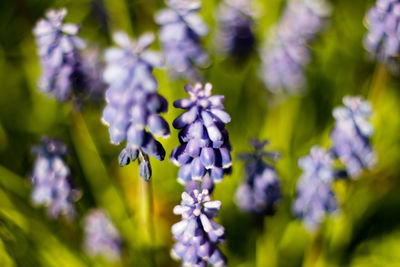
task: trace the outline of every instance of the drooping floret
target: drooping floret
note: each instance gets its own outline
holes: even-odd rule
[[[157,93],[158,84],[152,73],[153,67],[161,66],[162,62],[158,54],[147,49],[154,40],[154,35],[150,34],[143,34],[136,42],[132,41],[124,32],[117,32],[114,36],[114,41],[120,47],[110,48],[105,53],[105,58],[107,65],[104,74],[104,80],[109,86],[105,95],[107,104],[103,111],[102,122],[109,126],[110,142],[117,145],[127,139],[126,148],[122,150],[119,160],[121,166],[127,165],[130,161],[134,161],[139,157],[140,171],[140,176],[147,180],[151,175],[151,169],[148,156],[152,156],[159,160],[163,160],[165,156],[165,151],[162,145],[154,137],[168,137],[170,133],[169,125],[158,113],[166,112],[168,107],[166,99]]]

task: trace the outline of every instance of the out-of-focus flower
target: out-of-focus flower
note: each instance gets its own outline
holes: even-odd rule
[[[224,96],[220,95],[211,96],[212,86],[210,83],[206,83],[203,88],[202,84],[198,83],[193,86],[187,84],[185,87],[186,92],[190,95],[190,98],[181,99],[174,102],[174,107],[188,110],[173,121],[173,125],[176,129],[180,129],[179,138],[181,145],[175,148],[172,152],[170,160],[176,165],[180,167],[178,177],[178,181],[183,184],[192,180],[200,180],[208,173],[214,182],[220,182],[223,178],[224,174],[229,172],[232,164],[231,155],[230,153],[231,149],[228,132],[225,128],[225,124],[231,121],[230,115],[225,111],[223,106]]]
[[[42,137],[42,144],[33,147],[32,151],[36,156],[33,173],[31,179],[33,187],[31,197],[33,204],[38,206],[41,205],[46,206],[50,217],[57,218],[60,214],[65,216],[68,219],[72,219],[76,213],[73,202],[77,200],[79,193],[73,189],[70,183],[70,170],[64,160],[67,153],[67,147],[59,141],[54,139],[50,139],[46,137]]]
[[[84,71],[87,83],[86,90],[87,98],[94,102],[99,102],[104,100],[104,93],[107,87],[103,79],[104,63],[101,59],[101,55],[99,47],[93,46],[85,50],[82,54],[82,67]]]
[[[219,22],[219,28],[216,35],[217,46],[223,54],[232,56],[238,59],[244,59],[252,52],[255,42],[255,37],[252,29],[254,22],[253,18],[254,14],[250,7],[250,2],[246,0],[225,0],[220,3],[217,15],[217,18]]]
[[[172,257],[178,260],[182,260],[182,266],[207,266],[208,263],[213,266],[225,266],[226,262],[225,257],[219,249],[217,245],[225,241],[224,232],[224,228],[213,220],[217,216],[221,206],[221,201],[211,201],[209,187],[213,184],[210,178],[205,178],[200,189],[197,181],[190,181],[187,186],[187,192],[182,193],[182,203],[174,208],[174,213],[182,216],[182,220],[172,226],[172,232],[176,242],[171,252]]]
[[[269,40],[269,43],[262,55],[262,66],[260,72],[260,76],[267,87],[272,93],[276,93],[286,91],[292,94],[300,92],[304,88],[306,83],[304,66],[309,62],[310,54],[308,48],[301,43],[293,41],[288,43],[286,40],[276,36]]]
[[[264,147],[267,143],[267,141],[260,142],[259,140],[251,140],[251,144],[255,150],[250,153],[244,153],[239,156],[241,160],[245,161],[246,179],[244,183],[240,184],[235,194],[236,202],[239,208],[244,211],[251,212],[262,215],[265,214],[274,214],[277,203],[281,198],[281,194],[280,185],[276,171],[271,165],[265,162],[264,157],[271,161],[276,160],[279,156],[277,153],[264,151]]]
[[[162,62],[160,56],[156,53],[147,49],[154,40],[154,35],[150,34],[144,34],[135,42],[130,39],[124,32],[117,32],[114,36],[114,41],[121,47],[110,48],[105,53],[105,59],[107,64],[104,74],[104,80],[108,83],[109,87],[106,92],[106,98],[107,104],[103,111],[102,122],[109,126],[110,142],[117,145],[127,139],[127,144],[125,149],[123,149],[119,157],[119,161],[121,166],[127,165],[130,161],[134,161],[139,157],[140,171],[140,176],[147,180],[151,177],[151,168],[148,157],[152,156],[159,160],[163,160],[165,156],[165,151],[163,147],[153,136],[167,138],[170,133],[169,124],[158,114],[162,112],[166,112],[168,107],[166,99],[157,93],[158,84],[152,73],[153,67],[161,66]]]
[[[382,62],[394,63],[400,54],[400,37],[398,31],[400,20],[400,2],[397,0],[377,0],[375,6],[371,7],[368,12],[365,19],[368,32],[364,39],[364,46],[366,49],[373,57]]]
[[[337,203],[331,186],[335,174],[332,168],[333,160],[330,154],[326,153],[323,149],[317,146],[312,147],[309,155],[304,157],[299,160],[299,165],[303,171],[303,173],[297,184],[297,196],[293,208],[294,214],[302,219],[304,223],[309,230],[312,230],[319,226],[326,214],[334,212],[337,208]]]
[[[39,83],[39,88],[44,92],[48,93],[53,96],[59,101],[64,102],[85,92],[88,81],[83,68],[80,52],[85,46],[85,42],[77,36],[80,28],[76,25],[63,22],[67,12],[65,8],[58,10],[49,10],[46,14],[46,18],[38,21],[33,31],[35,36],[42,67],[42,74]]]
[[[331,15],[331,8],[325,0],[290,0],[278,24],[279,35],[284,38],[290,40],[290,39],[297,40],[304,43],[312,40],[319,31],[325,27],[326,19]]]
[[[311,57],[308,44],[323,27],[326,19],[330,13],[330,9],[326,2],[322,0],[291,0],[287,5],[281,18],[275,27],[273,27],[269,38],[261,54],[262,64],[260,71],[260,76],[268,89],[273,93],[285,91],[289,93],[298,93],[306,86],[305,68]]]
[[[356,97],[351,97],[347,96],[342,99],[345,106],[339,107],[334,109],[333,114],[336,120],[334,129],[331,134],[332,146],[332,150],[335,156],[345,165],[348,176],[355,178],[360,175],[363,168],[370,169],[375,165],[376,159],[375,154],[370,144],[370,139],[374,131],[372,126],[368,121],[372,113],[372,109],[369,103],[358,96]]]
[[[105,257],[111,261],[115,261],[119,259],[121,255],[121,248],[122,240],[118,231],[114,226],[108,215],[104,211],[100,209],[92,209],[86,216],[84,220],[84,226],[85,238],[83,246],[86,252],[91,256],[96,256],[101,255]]]
[[[160,11],[155,15],[155,20],[161,27],[159,33],[159,38],[162,45],[167,67],[169,68],[170,72],[173,77],[181,77],[188,78],[194,81],[198,80],[198,75],[195,66],[200,67],[206,67],[209,63],[209,56],[200,48],[201,37],[205,36],[208,32],[208,28],[198,14],[198,11],[201,7],[201,2],[189,0],[171,0],[166,2],[168,8]]]

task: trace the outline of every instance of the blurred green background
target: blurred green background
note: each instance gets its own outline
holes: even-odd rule
[[[204,0],[201,13],[211,30],[204,43],[213,58],[213,65],[204,72],[206,79],[214,85],[214,93],[226,95],[225,107],[232,117],[232,122],[227,126],[233,148],[233,173],[217,185],[213,198],[223,202],[218,222],[226,228],[227,242],[221,247],[228,258],[228,266],[400,266],[400,118],[399,78],[386,72],[384,68],[368,60],[361,43],[364,34],[363,17],[374,1],[354,0],[332,0],[333,13],[329,27],[310,45],[314,57],[307,68],[308,88],[303,95],[281,99],[267,93],[257,76],[259,57],[254,53],[249,60],[240,64],[218,57],[212,44],[216,27],[215,11],[219,1]],[[173,206],[179,203],[182,187],[176,181],[178,169],[167,160],[162,162],[152,159],[153,172],[155,239],[149,242],[143,234],[145,227],[141,219],[143,209],[137,163],[120,169],[117,158],[122,146],[116,147],[109,143],[108,129],[99,121],[104,103],[87,104],[80,113],[74,112],[70,104],[61,104],[37,91],[36,85],[40,70],[32,30],[33,26],[48,8],[65,7],[69,10],[66,21],[83,25],[81,35],[91,45],[101,50],[111,45],[110,36],[114,30],[122,29],[134,37],[146,31],[158,31],[153,19],[154,13],[165,5],[161,0],[77,0],[73,1],[25,0],[1,0],[0,6],[0,266],[152,266],[179,266],[168,255],[173,242],[169,227],[181,218],[172,214]],[[342,96],[359,94],[371,100],[374,110],[373,123],[376,129],[372,144],[378,153],[378,165],[373,171],[364,173],[357,181],[337,181],[334,188],[342,209],[326,220],[319,231],[309,234],[290,212],[300,171],[297,165],[298,158],[308,153],[313,144],[329,147],[329,133],[333,126],[332,109],[341,103]],[[31,206],[29,177],[34,159],[29,149],[32,145],[38,143],[42,135],[61,138],[72,150],[68,162],[73,172],[73,182],[84,192],[77,205],[79,215],[73,223],[61,219],[54,221],[47,218],[45,208],[35,208]],[[249,150],[248,141],[250,137],[269,138],[272,149],[280,151],[283,156],[276,166],[282,182],[283,198],[275,216],[264,219],[264,231],[260,232],[253,217],[238,211],[233,200],[234,192],[243,175],[243,164],[236,159],[237,153]],[[101,258],[91,259],[82,252],[82,218],[92,206],[106,209],[124,238],[123,255],[120,262],[110,263]],[[259,45],[264,40],[270,26],[278,20],[285,3],[280,0],[256,0],[260,15],[255,26]],[[164,70],[155,70],[161,94],[168,99],[170,108],[166,118],[169,123],[182,112],[171,107],[173,101],[184,96],[183,81],[171,81]],[[161,141],[169,154],[178,143],[177,130],[172,130],[171,138]]]

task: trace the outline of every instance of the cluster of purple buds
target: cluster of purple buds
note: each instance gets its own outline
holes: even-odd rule
[[[172,226],[172,232],[176,242],[171,252],[172,257],[178,260],[182,260],[182,266],[191,266],[206,267],[207,263],[213,266],[225,266],[227,261],[217,245],[225,241],[224,232],[224,228],[213,220],[217,216],[221,206],[221,201],[211,201],[210,195],[213,185],[212,179],[205,177],[200,187],[198,181],[192,181],[187,184],[186,191],[182,193],[182,203],[174,208],[174,213],[182,216],[182,220]]]
[[[84,41],[78,37],[79,27],[76,25],[63,22],[67,12],[65,8],[58,10],[49,10],[46,14],[46,18],[38,21],[33,31],[35,36],[42,67],[42,74],[39,83],[39,88],[43,91],[53,96],[59,101],[63,102],[75,97],[79,98],[80,94],[84,93],[88,82],[82,62],[80,52],[86,45]]]
[[[201,2],[189,0],[171,0],[166,3],[168,7],[158,12],[155,17],[155,21],[161,26],[159,33],[159,38],[162,45],[167,67],[173,77],[181,77],[188,78],[192,80],[198,80],[198,75],[195,66],[200,67],[206,67],[209,63],[209,56],[200,48],[201,37],[205,36],[208,32],[208,28],[199,15],[198,11],[201,7]]]
[[[305,67],[309,62],[311,57],[308,44],[323,27],[326,19],[330,13],[330,9],[324,0],[291,0],[288,4],[279,22],[272,30],[271,35],[261,56],[262,60],[262,66],[260,71],[260,75],[268,89],[273,93],[285,91],[292,93],[298,93],[306,86],[305,71]]]
[[[372,109],[369,103],[358,96],[356,97],[350,97],[348,96],[343,98],[344,106],[339,107],[334,109],[333,114],[335,118],[335,126],[331,134],[332,146],[332,151],[335,157],[337,157],[346,168],[347,176],[355,178],[361,173],[362,169],[370,169],[375,166],[376,159],[375,154],[370,144],[370,139],[373,134],[374,130],[372,126],[367,120],[371,117]]]
[[[109,126],[110,142],[117,145],[127,139],[127,147],[120,152],[119,161],[121,166],[127,165],[131,161],[135,161],[138,157],[140,166],[140,176],[147,180],[151,177],[151,169],[148,156],[152,156],[159,160],[163,160],[165,156],[165,151],[161,143],[156,140],[155,137],[168,137],[170,133],[169,125],[158,113],[167,112],[168,106],[166,99],[157,93],[158,84],[152,73],[153,67],[160,66],[162,63],[160,56],[156,53],[147,49],[154,40],[154,35],[150,34],[144,34],[135,42],[130,39],[124,32],[117,32],[114,36],[114,41],[120,46],[108,49],[105,53],[105,58],[107,65],[104,72],[104,80],[109,86],[105,95],[107,104],[103,111],[102,122]]]
[[[392,64],[400,54],[400,36],[398,31],[400,20],[400,1],[396,0],[377,0],[376,5],[370,8],[365,19],[368,32],[364,39],[364,46],[371,55],[379,61]]]
[[[214,182],[220,182],[225,174],[230,172],[232,163],[231,154],[231,149],[228,132],[225,128],[225,124],[231,121],[230,115],[225,111],[223,106],[224,96],[220,95],[211,95],[212,86],[209,82],[204,85],[198,83],[193,86],[187,84],[185,87],[186,92],[190,95],[190,98],[181,99],[174,102],[174,107],[188,110],[173,121],[173,125],[176,129],[180,129],[179,140],[181,144],[172,151],[171,160],[175,165],[180,166],[178,177],[178,181],[183,184],[193,180],[200,180],[207,174],[212,178]]]
[[[180,145],[171,152],[171,161],[180,168],[178,175],[178,181],[186,186],[186,191],[182,195],[182,203],[174,208],[174,213],[182,216],[182,220],[172,226],[172,232],[176,242],[171,253],[172,257],[182,261],[183,266],[205,266],[209,264],[213,266],[226,266],[226,260],[217,245],[225,240],[224,235],[224,228],[213,220],[217,215],[221,205],[221,201],[211,201],[210,195],[214,187],[214,183],[222,180],[225,173],[230,172],[232,163],[230,152],[231,148],[228,133],[225,128],[225,124],[231,121],[229,114],[224,109],[223,102],[225,98],[221,95],[211,96],[212,86],[209,82],[204,85],[198,83],[193,86],[187,84],[184,89],[191,97],[174,101],[174,107],[187,110],[173,121],[173,125],[176,129],[180,129],[179,136]]]
[[[302,219],[306,227],[310,230],[317,228],[323,220],[326,214],[334,212],[337,208],[337,203],[332,188],[332,183],[335,176],[335,172],[332,167],[333,161],[332,156],[323,149],[317,146],[312,147],[309,155],[299,159],[299,165],[303,171],[303,173],[297,184],[297,194],[293,209],[294,214],[298,217]]]
[[[277,203],[281,198],[281,192],[280,185],[276,171],[273,166],[267,163],[264,159],[265,158],[270,161],[275,162],[279,157],[279,153],[264,151],[264,147],[269,141],[249,140],[254,149],[254,152],[248,153],[243,153],[239,155],[239,158],[245,162],[246,166],[245,168],[247,177],[245,182],[239,185],[235,195],[237,206],[244,211],[262,215],[267,214],[272,214],[275,212]]]
[[[249,1],[243,0],[225,0],[221,2],[218,12],[217,17],[219,21],[219,29],[217,35],[218,46],[223,54],[232,56],[239,59],[245,58],[252,52],[255,42],[255,38],[253,30],[254,19],[253,21],[254,12],[251,10]]]
[[[64,216],[68,219],[71,219],[75,216],[76,212],[73,202],[77,200],[79,193],[77,190],[73,189],[70,183],[70,170],[64,161],[67,153],[67,147],[59,141],[54,139],[50,139],[46,137],[42,137],[42,144],[33,147],[32,151],[36,156],[33,173],[31,179],[33,187],[31,198],[34,205],[43,205],[47,207],[49,216],[56,219],[60,214]]]
[[[84,226],[85,238],[83,246],[85,250],[90,256],[94,256],[101,255],[105,257],[111,261],[115,261],[119,259],[121,255],[121,250],[122,240],[118,231],[114,226],[112,222],[106,213],[102,210],[98,209],[93,210],[89,211],[84,220]]]

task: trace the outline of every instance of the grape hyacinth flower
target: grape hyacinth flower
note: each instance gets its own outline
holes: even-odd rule
[[[47,207],[48,213],[51,218],[57,218],[60,214],[64,216],[68,219],[71,219],[75,216],[76,212],[73,202],[77,200],[79,193],[77,190],[73,189],[70,183],[70,178],[71,174],[69,169],[65,162],[65,157],[67,153],[67,147],[59,141],[55,139],[50,139],[46,137],[42,137],[41,144],[33,147],[32,151],[36,156],[33,173],[31,179],[33,187],[31,197],[33,204],[37,206],[42,205]]]
[[[396,60],[400,53],[400,36],[398,32],[398,29],[400,21],[400,1],[396,0],[377,0],[375,6],[370,8],[366,16],[365,21],[368,31],[364,39],[364,47],[374,58],[381,62],[388,63],[390,67],[398,67]]]
[[[255,38],[253,30],[254,19],[253,21],[254,12],[251,10],[249,1],[243,0],[223,0],[220,5],[217,16],[220,25],[217,35],[218,46],[223,54],[232,56],[238,59],[244,59],[252,52],[255,42]]]
[[[331,10],[329,3],[324,0],[290,0],[278,24],[280,35],[287,39],[298,40],[304,43],[314,39],[317,33],[319,32],[325,27],[327,18],[330,16]]]
[[[239,154],[239,158],[247,164],[245,168],[247,177],[245,182],[239,185],[235,195],[236,203],[241,210],[261,215],[274,213],[278,202],[281,198],[281,192],[280,185],[276,171],[273,166],[265,162],[264,158],[270,161],[274,161],[279,158],[279,154],[274,152],[268,152],[263,150],[268,141],[249,140],[255,152]]]
[[[354,97],[345,96],[343,99],[344,106],[339,107],[334,109],[333,114],[336,120],[334,129],[331,134],[332,146],[332,153],[345,165],[347,175],[355,179],[361,173],[362,169],[370,169],[374,166],[376,161],[375,154],[370,144],[370,139],[373,134],[374,130],[372,126],[368,121],[372,113],[372,109],[369,103],[363,100],[360,96]]]
[[[307,229],[312,230],[317,228],[327,214],[334,212],[337,208],[337,203],[332,188],[332,182],[334,179],[335,173],[332,168],[333,160],[331,155],[325,152],[325,150],[317,146],[312,147],[309,155],[299,159],[299,165],[303,171],[303,173],[297,184],[297,194],[293,209],[294,214],[298,217],[302,219]]]
[[[225,266],[227,261],[217,245],[225,241],[224,232],[224,228],[213,220],[217,216],[221,205],[221,201],[211,201],[210,195],[213,183],[209,177],[206,177],[201,185],[196,181],[192,181],[187,184],[187,192],[183,192],[181,204],[174,207],[174,214],[181,215],[183,219],[172,226],[172,232],[176,242],[171,252],[172,257],[178,260],[182,260],[182,266],[194,266],[203,267],[207,266],[207,262],[213,266]]]
[[[76,25],[68,23],[64,23],[64,19],[67,13],[66,8],[58,10],[49,10],[46,14],[46,19],[40,19],[33,30],[38,48],[38,52],[42,68],[42,73],[39,82],[39,87],[42,91],[54,96],[59,102],[64,102],[74,97],[79,98],[80,94],[84,93],[89,82],[84,70],[80,53],[86,44],[81,38],[77,36],[80,28]]]
[[[167,66],[172,76],[176,78],[187,78],[193,81],[198,80],[198,76],[195,66],[200,67],[206,67],[209,63],[209,55],[200,48],[201,37],[205,36],[208,32],[208,28],[198,14],[198,11],[201,7],[201,2],[197,1],[183,0],[171,0],[166,2],[168,8],[159,11],[155,16],[156,23],[160,25],[159,38],[161,42]]]
[[[99,209],[92,209],[86,216],[84,220],[84,226],[85,238],[83,247],[87,254],[93,257],[98,255],[102,255],[106,257],[109,261],[115,261],[119,259],[121,255],[121,248],[122,240],[118,231],[114,226],[111,220],[107,214],[103,210]]]
[[[106,92],[106,98],[107,104],[103,111],[102,122],[109,126],[110,142],[117,145],[127,139],[127,147],[120,152],[119,161],[121,166],[127,165],[130,161],[134,161],[138,158],[140,166],[139,175],[147,181],[151,176],[151,167],[149,161],[149,156],[152,156],[159,160],[163,160],[165,156],[165,151],[162,145],[154,137],[168,137],[170,133],[169,124],[158,114],[162,112],[167,112],[168,106],[166,99],[157,93],[158,84],[152,73],[153,67],[161,66],[162,62],[160,57],[156,52],[146,50],[154,40],[154,34],[143,34],[136,42],[132,41],[124,32],[117,32],[114,36],[114,40],[118,47],[108,49],[105,53],[105,58],[107,65],[104,72],[104,80],[108,83],[109,87]]]
[[[275,36],[270,40],[268,45],[262,55],[262,64],[260,72],[260,76],[268,89],[273,93],[277,93],[285,91],[292,94],[300,92],[306,85],[304,66],[310,61],[310,54],[307,47],[303,46],[303,44],[295,42],[289,42],[277,36]]]
[[[88,80],[91,82],[87,84],[87,97],[92,101],[96,103],[103,101],[104,97],[104,92],[107,87],[103,79],[104,63],[101,59],[100,51],[98,47],[93,46],[83,52],[82,55],[82,62],[83,68]]]
[[[262,64],[260,71],[260,76],[266,86],[272,93],[276,93],[286,91],[293,94],[298,93],[303,90],[306,85],[305,68],[311,58],[311,54],[307,43],[312,40],[319,31],[324,27],[326,19],[330,13],[330,9],[326,2],[322,0],[302,0],[296,1],[294,0],[289,2],[280,20],[272,30],[269,38],[261,54]]]
[[[225,128],[225,124],[231,121],[230,115],[225,111],[223,106],[224,96],[220,95],[211,95],[212,87],[211,83],[206,83],[203,88],[201,83],[197,83],[193,86],[187,84],[185,87],[186,92],[190,95],[190,98],[181,99],[174,102],[174,107],[188,110],[173,121],[173,125],[175,129],[180,129],[179,140],[181,144],[172,151],[171,156],[171,162],[180,167],[178,175],[178,182],[184,184],[192,180],[201,180],[207,173],[212,178],[214,182],[220,182],[225,174],[230,172],[232,161],[230,153],[231,149],[228,132]]]

